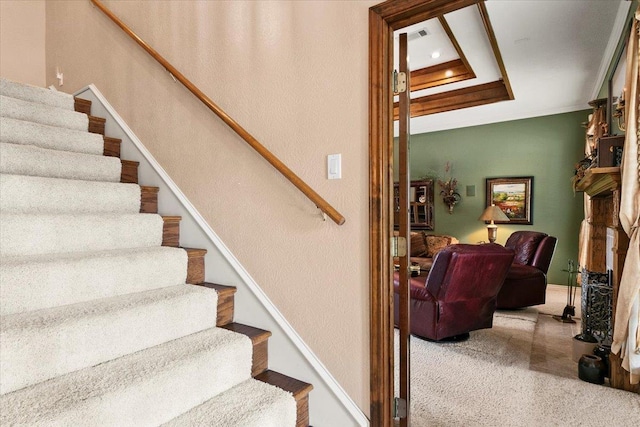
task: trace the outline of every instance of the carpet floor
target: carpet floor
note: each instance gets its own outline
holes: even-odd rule
[[[630,393],[587,383],[582,381],[529,370],[529,364],[534,331],[538,316],[535,308],[516,312],[496,312],[493,328],[472,332],[469,340],[461,343],[433,343],[415,337],[411,337],[411,413],[413,426],[602,426],[637,427],[640,423],[640,396]],[[399,369],[396,365],[396,383]]]

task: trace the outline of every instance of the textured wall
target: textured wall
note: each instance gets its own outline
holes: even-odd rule
[[[488,240],[485,224],[478,219],[485,207],[485,179],[490,177],[533,176],[533,225],[499,225],[497,242],[503,244],[512,232],[518,230],[530,230],[541,231],[557,237],[558,241],[553,261],[549,271],[550,283],[566,284],[567,276],[562,269],[567,267],[567,259],[577,260],[579,227],[583,216],[583,200],[582,193],[573,194],[571,183],[575,163],[584,157],[584,129],[580,124],[586,120],[589,110],[571,113],[416,135],[411,137],[411,175],[413,179],[435,172],[442,178],[447,160],[453,165],[453,176],[458,179],[462,199],[451,216],[438,194],[439,186],[435,185],[435,232],[454,235],[465,243],[475,243]],[[475,197],[466,196],[466,186],[475,186]]]
[[[73,91],[94,82],[283,314],[357,404],[368,414],[369,361],[368,347],[368,9],[375,1],[263,2],[151,1],[104,2],[144,39],[346,216],[346,224],[340,227],[329,221],[323,223],[317,208],[205,108],[88,1],[59,1],[47,2],[47,84],[55,83],[55,68],[60,67],[65,75],[65,91]],[[343,179],[326,180],[326,155],[342,152]]]
[[[40,86],[45,86],[45,0],[1,0],[0,5],[0,76],[25,83]]]

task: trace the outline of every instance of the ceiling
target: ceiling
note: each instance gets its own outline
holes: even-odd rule
[[[411,100],[427,97],[458,89],[504,80],[514,99],[477,106],[411,118],[411,133],[415,134],[589,109],[588,102],[597,97],[624,26],[631,2],[623,0],[485,0],[486,12],[497,42],[498,52],[494,53],[489,35],[483,24],[481,8],[474,5],[445,15],[443,20],[434,19],[396,31],[396,43],[399,32],[407,32],[408,38],[412,86],[419,80],[415,70],[436,70],[456,63],[465,73],[447,70],[448,79],[441,75],[433,87],[412,91]],[[438,51],[439,58],[432,58],[432,53]],[[499,69],[502,61],[504,70]]]

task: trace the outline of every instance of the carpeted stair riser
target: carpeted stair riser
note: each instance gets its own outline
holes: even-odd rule
[[[291,404],[293,397],[290,393],[260,381],[249,379],[169,422],[162,427],[203,426],[263,427],[280,427],[284,425],[295,425],[296,421],[295,405]]]
[[[191,285],[179,285],[171,287],[87,302],[73,305],[11,315],[2,317],[0,364],[0,395],[61,375],[113,359],[216,326],[217,293],[213,290]]]
[[[0,253],[4,256],[17,256],[94,251],[161,246],[163,237],[163,219],[157,214],[69,214],[65,215],[45,214],[2,214],[0,226]],[[35,246],[32,242],[39,242]]]
[[[53,107],[0,95],[0,116],[23,120],[53,126],[82,131],[89,131],[89,117],[85,114],[59,108]]]
[[[112,182],[121,182],[122,166],[120,158],[101,156],[46,149],[33,146],[5,143],[0,143],[0,173],[70,179]]]
[[[65,305],[166,287],[185,283],[187,272],[187,253],[183,249],[166,247],[151,247],[99,252],[91,252],[18,257],[3,257],[0,261],[0,314],[4,315]]]
[[[247,337],[218,328],[213,328],[101,364],[62,376],[4,395],[0,396],[0,425],[25,424],[72,426],[106,425],[119,426],[158,425],[169,421],[207,400],[250,378],[251,342]]]
[[[35,102],[49,106],[69,110],[74,111],[75,100],[73,96],[67,93],[50,90],[45,88],[22,84],[17,84],[7,79],[0,78],[0,95],[8,96],[13,98],[31,102]]]
[[[24,213],[39,214],[43,213],[56,214],[69,213],[84,214],[107,213],[139,213],[141,204],[141,190],[140,186],[133,184],[87,181],[0,174],[0,213]]]
[[[3,117],[0,120],[0,142],[36,146],[41,148],[50,149],[88,154],[102,155],[104,151],[105,145],[104,139],[102,135],[80,131],[51,126],[20,120]]]

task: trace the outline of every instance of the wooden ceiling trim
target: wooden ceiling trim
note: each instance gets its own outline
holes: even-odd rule
[[[471,75],[473,76],[469,78],[475,78],[476,76],[473,70],[457,40],[444,16],[440,15],[438,18],[441,25],[445,31],[455,48],[457,52],[460,59]]]
[[[462,8],[473,5],[484,0],[412,0],[396,1],[390,0],[373,7],[370,9],[377,14],[394,30],[406,27],[413,24],[431,19]]]
[[[412,71],[410,76],[411,92],[416,91],[474,78],[476,77],[474,73],[469,71],[460,58],[440,64]],[[450,75],[446,74],[450,71]]]
[[[488,104],[511,99],[505,84],[501,79],[497,81],[456,90],[413,99],[411,101],[411,117],[416,117],[471,107]],[[398,106],[396,102],[394,105],[394,120],[398,119]]]
[[[493,28],[490,21],[486,6],[483,1],[477,3],[477,5],[488,37],[496,60],[501,73],[502,79],[509,95],[509,100],[515,100],[514,96],[508,77],[506,70]]]

